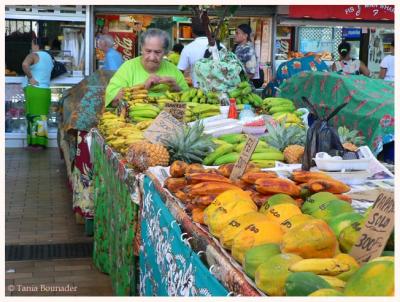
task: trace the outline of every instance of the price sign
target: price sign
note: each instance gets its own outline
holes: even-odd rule
[[[231,180],[235,180],[241,177],[245,171],[248,163],[258,143],[258,138],[254,136],[248,135],[247,134],[247,139],[244,147],[240,154],[239,158],[235,164],[231,173],[230,178]]]
[[[385,191],[382,190],[375,201],[372,209],[364,226],[360,232],[360,236],[352,248],[350,254],[352,256],[361,264],[365,264],[370,260],[379,256],[380,256],[394,227],[394,196],[393,192]]]
[[[162,138],[166,138],[172,133],[183,127],[183,123],[180,122],[167,112],[163,110],[157,117],[154,121],[147,129],[144,133],[144,137],[153,143],[161,143]]]
[[[164,108],[164,112],[165,111],[169,113],[175,118],[179,121],[183,122],[185,115],[186,107],[186,103],[166,103]]]

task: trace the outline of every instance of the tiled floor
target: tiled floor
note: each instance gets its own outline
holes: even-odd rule
[[[84,226],[76,224],[72,208],[72,196],[67,187],[67,178],[64,164],[57,148],[50,148],[40,152],[31,152],[24,149],[6,149],[5,204],[5,239],[6,245],[92,242],[92,239],[84,234]],[[96,269],[92,264],[92,258],[72,259],[37,261],[14,261],[6,262],[6,295],[85,295],[92,296],[112,295],[111,282],[110,278]],[[60,286],[57,288],[49,288],[49,286]]]

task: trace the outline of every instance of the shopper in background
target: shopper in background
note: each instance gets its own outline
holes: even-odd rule
[[[175,65],[178,65],[180,57],[180,55],[184,47],[185,46],[179,43],[173,46],[172,51],[168,54],[167,58],[169,61]]]
[[[389,81],[394,81],[395,67],[394,48],[394,39],[391,44],[391,50],[390,48],[391,54],[389,55],[384,57],[380,65],[380,69],[379,78],[382,79]]]
[[[198,87],[198,85],[194,71],[194,66],[196,62],[203,58],[205,53],[208,48],[208,39],[201,21],[197,18],[192,18],[192,35],[195,40],[185,46],[182,51],[178,65],[178,69],[183,72],[188,71],[190,74],[192,79],[192,83],[194,87]]]
[[[123,63],[124,61],[121,54],[117,50],[113,48],[114,44],[114,40],[113,37],[107,34],[104,34],[99,36],[98,41],[98,48],[105,52],[105,56],[103,70],[110,70],[114,71],[118,69]]]
[[[106,89],[106,96],[105,105],[107,106],[112,103],[112,106],[116,106],[123,97],[125,88],[140,84],[144,84],[144,89],[149,89],[154,85],[164,83],[169,85],[172,91],[186,90],[188,87],[183,75],[175,65],[163,59],[164,55],[168,52],[169,44],[169,38],[166,32],[156,28],[151,28],[142,33],[140,40],[141,50],[141,56],[135,58],[124,62],[111,79]]]
[[[350,56],[351,49],[351,45],[347,42],[344,41],[338,45],[338,50],[340,57],[340,59],[332,64],[332,71],[341,72],[344,74],[352,74],[357,75],[362,74],[366,76],[370,76],[370,71],[363,62],[357,59],[352,59]]]
[[[250,26],[247,24],[240,24],[236,30],[235,39],[236,44],[233,51],[242,63],[244,67],[246,73],[249,79],[254,80],[259,79],[259,65],[257,60],[255,51],[254,46],[251,40],[251,35],[252,31]]]
[[[51,99],[50,80],[53,67],[53,61],[49,53],[43,50],[45,45],[43,39],[37,38],[32,41],[31,49],[31,53],[27,55],[22,64],[22,68],[26,76],[23,83],[25,98],[25,111],[27,122],[27,138],[28,146],[35,148],[43,148],[47,147],[48,139],[47,117],[50,105]]]

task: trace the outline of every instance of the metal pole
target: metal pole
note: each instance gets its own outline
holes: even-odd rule
[[[94,19],[93,6],[89,5],[86,5],[85,26],[85,71],[83,75],[88,76],[95,70],[93,70],[94,47]]]
[[[272,34],[271,55],[271,59],[272,77],[275,77],[276,71],[276,67],[275,69],[276,61],[275,63],[276,57],[276,40],[277,34],[276,36],[277,30],[277,15],[275,12],[274,15],[272,17],[272,30],[271,28]]]

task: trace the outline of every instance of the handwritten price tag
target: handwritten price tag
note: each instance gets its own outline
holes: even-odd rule
[[[352,248],[350,254],[352,256],[361,264],[365,264],[370,260],[379,256],[380,256],[394,227],[394,196],[393,192],[386,191],[382,190],[376,200],[365,224],[360,231],[360,236]]]
[[[179,129],[183,127],[183,123],[180,122],[167,112],[163,110],[157,117],[154,121],[147,129],[144,133],[145,138],[153,143],[161,143],[162,139],[167,137]]]
[[[186,103],[166,103],[164,109],[166,111],[179,121],[183,122],[185,115],[186,107]]]
[[[258,143],[258,138],[254,136],[248,135],[247,134],[247,139],[244,147],[240,154],[239,158],[235,164],[231,174],[230,177],[231,180],[235,180],[241,177],[245,171],[248,163]]]

